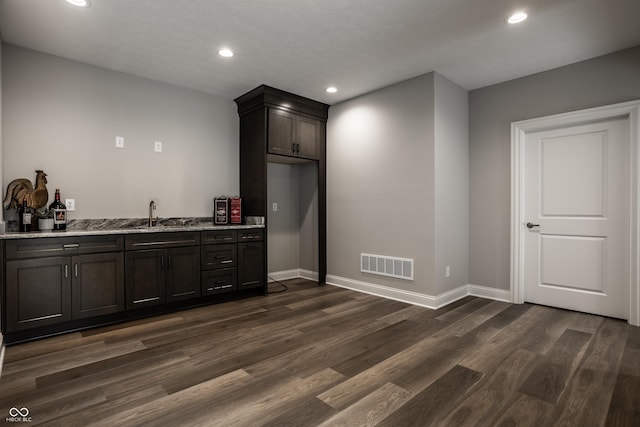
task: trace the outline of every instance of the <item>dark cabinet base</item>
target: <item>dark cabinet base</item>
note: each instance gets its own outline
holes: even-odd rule
[[[229,230],[145,233],[105,238],[101,236],[19,239],[0,242],[0,252],[4,274],[0,299],[2,311],[2,330],[5,342],[12,343],[165,313],[185,308],[211,304],[251,296],[266,294],[264,247],[264,229]]]
[[[4,342],[8,345],[18,344],[34,340],[93,328],[106,326],[133,320],[136,320],[198,307],[258,296],[265,295],[263,288],[255,288],[219,294],[165,304],[153,307],[148,307],[84,319],[61,322],[47,326],[41,326],[22,331],[12,332],[4,334]]]

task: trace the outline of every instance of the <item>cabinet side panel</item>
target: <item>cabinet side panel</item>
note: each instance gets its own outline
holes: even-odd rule
[[[265,110],[263,109],[246,114],[240,117],[240,192],[243,199],[244,216],[266,216],[266,162],[265,158],[266,150],[266,123]]]

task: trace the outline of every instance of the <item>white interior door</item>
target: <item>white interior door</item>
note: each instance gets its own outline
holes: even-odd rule
[[[630,184],[628,118],[581,125],[528,133],[525,138],[524,151],[524,216],[525,220],[523,238],[524,260],[524,301],[625,319],[629,319],[630,263]]]

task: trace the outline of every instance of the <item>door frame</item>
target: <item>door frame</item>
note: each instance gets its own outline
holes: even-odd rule
[[[526,135],[530,133],[562,127],[578,125],[618,118],[628,118],[630,145],[630,192],[629,196],[631,213],[630,218],[631,242],[629,250],[630,262],[629,307],[629,324],[640,327],[640,176],[639,172],[640,158],[640,100],[627,102],[554,115],[519,121],[511,122],[511,269],[510,282],[511,302],[520,304],[524,303],[524,237],[526,220],[524,216],[524,147]]]

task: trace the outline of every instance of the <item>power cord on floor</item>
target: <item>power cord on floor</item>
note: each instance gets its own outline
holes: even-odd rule
[[[274,279],[271,277],[267,275],[268,280],[272,280],[267,284],[269,285],[272,283],[276,283],[281,286],[282,286],[283,289],[276,291],[271,291],[267,290],[267,294],[276,294],[285,292],[289,289],[288,288],[285,284],[278,280]]]

